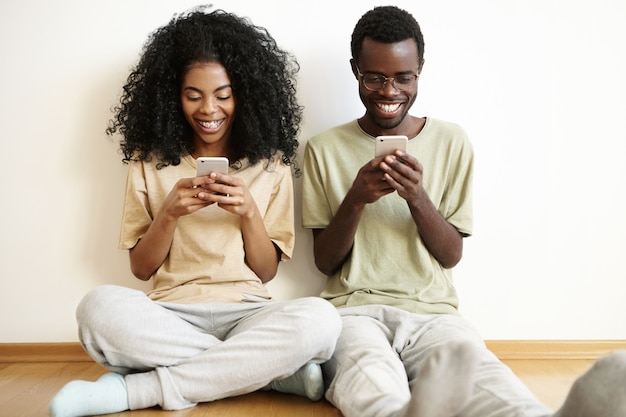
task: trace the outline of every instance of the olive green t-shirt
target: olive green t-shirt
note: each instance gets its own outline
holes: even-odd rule
[[[365,207],[355,235],[353,248],[347,260],[335,274],[329,277],[322,296],[338,307],[343,307],[367,304],[382,304],[394,306],[414,313],[457,314],[458,298],[452,279],[452,271],[441,266],[424,245],[405,200],[394,192]],[[310,139],[305,150],[302,206],[302,223],[305,228],[324,229],[330,223],[351,186],[359,169],[374,157],[375,138],[365,133],[355,120],[328,130]],[[423,185],[435,206],[444,218],[466,237],[472,234],[472,192],[473,148],[464,131],[457,125],[428,117],[421,132],[415,138],[409,138],[407,152],[417,158],[424,168]]]
[[[168,256],[153,276],[153,290],[147,294],[152,300],[182,303],[211,302],[240,302],[246,293],[269,297],[268,292],[261,281],[246,263],[239,216],[223,209],[214,204],[179,218]],[[131,249],[144,235],[163,202],[178,180],[196,176],[196,160],[186,155],[178,166],[169,166],[156,170],[157,158],[150,162],[132,161],[129,166],[119,246],[122,249]],[[294,216],[293,189],[291,168],[283,164],[279,156],[268,167],[267,160],[251,165],[244,161],[234,167],[229,167],[229,174],[244,181],[255,200],[269,237],[281,249],[283,261],[291,257],[294,245]]]

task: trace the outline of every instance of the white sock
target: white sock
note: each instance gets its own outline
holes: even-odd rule
[[[96,381],[92,382],[78,380],[70,382],[61,389],[52,400],[49,406],[49,415],[52,417],[77,417],[107,414],[124,411],[129,409],[126,386],[123,375],[114,373],[107,373]]]
[[[281,392],[294,394],[306,397],[313,401],[318,401],[323,397],[324,391],[324,384],[320,365],[310,362],[301,367],[295,374],[282,380],[272,382],[271,387],[275,390]]]
[[[562,407],[555,413],[553,417],[626,417],[626,351],[618,351],[600,359],[584,374],[575,381]]]
[[[398,413],[398,417],[455,417],[467,403],[472,395],[479,354],[477,349],[474,345],[467,343],[452,343],[433,350],[425,361],[424,365],[412,390],[410,401],[405,408]]]

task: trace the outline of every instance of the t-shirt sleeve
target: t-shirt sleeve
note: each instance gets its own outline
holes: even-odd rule
[[[134,247],[147,231],[153,219],[149,206],[145,178],[143,174],[142,163],[137,161],[130,161],[128,170],[125,195],[122,216],[120,238],[118,247],[124,250],[128,250]]]
[[[473,148],[468,138],[464,135],[458,151],[458,158],[457,163],[451,176],[452,180],[448,190],[445,195],[442,202],[443,214],[447,221],[451,224],[464,236],[470,236],[473,231],[473,181],[474,159]]]
[[[305,149],[303,168],[302,203],[302,225],[304,228],[319,229],[325,228],[332,221],[333,215],[326,195],[324,191],[325,189],[321,174],[317,151],[310,140]]]
[[[268,234],[273,243],[277,245],[282,252],[281,260],[288,260],[292,256],[295,243],[294,210],[293,180],[290,166],[287,166],[279,162],[276,166],[277,177],[272,190],[272,194],[264,218],[264,223]]]

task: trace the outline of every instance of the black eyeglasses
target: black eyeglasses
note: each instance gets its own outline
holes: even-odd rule
[[[391,82],[392,86],[399,91],[404,91],[412,89],[415,87],[417,78],[419,77],[419,74],[412,74],[400,75],[396,77],[387,77],[379,74],[369,73],[362,74],[359,69],[355,64],[359,76],[365,88],[371,91],[378,91],[383,90],[387,82]]]

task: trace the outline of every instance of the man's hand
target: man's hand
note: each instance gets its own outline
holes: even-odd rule
[[[393,154],[385,156],[379,165],[380,170],[384,173],[384,178],[388,185],[398,192],[401,197],[405,199],[410,206],[414,206],[418,204],[422,198],[429,198],[422,186],[423,171],[423,167],[417,159],[408,153],[400,151],[397,151]]]
[[[378,157],[365,164],[358,172],[355,178],[346,198],[352,204],[363,207],[367,204],[375,202],[382,197],[395,191],[395,188],[387,181],[385,172],[380,168],[384,157]]]

